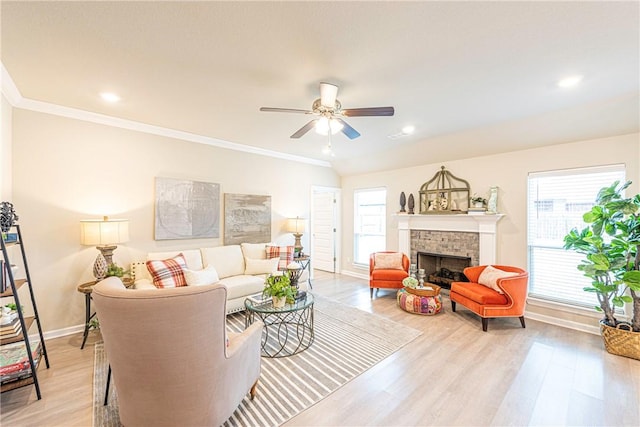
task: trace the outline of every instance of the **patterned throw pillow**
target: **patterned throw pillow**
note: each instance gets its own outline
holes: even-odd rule
[[[403,263],[402,265],[403,257],[403,253],[374,253],[374,269],[383,269],[387,270],[390,269],[394,269],[403,270]]]
[[[184,276],[183,269],[186,268],[186,261],[182,253],[172,258],[164,260],[151,260],[146,262],[147,268],[152,277],[154,286],[158,288],[169,288],[187,286],[186,280]]]
[[[275,246],[267,246],[266,250],[267,252],[267,259],[279,258],[278,266],[278,270],[285,270],[288,264],[293,261],[294,253],[294,247],[292,246],[281,247]]]

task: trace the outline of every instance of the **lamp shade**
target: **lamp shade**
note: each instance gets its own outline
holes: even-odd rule
[[[287,229],[289,232],[296,233],[304,233],[305,229],[305,219],[303,218],[295,217],[297,218],[292,218],[288,219]]]
[[[101,220],[81,220],[81,244],[91,246],[95,246],[114,245],[125,242],[129,240],[129,224],[127,219],[111,219],[105,217]]]

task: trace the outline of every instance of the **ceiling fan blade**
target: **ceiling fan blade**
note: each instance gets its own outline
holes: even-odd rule
[[[312,114],[313,112],[308,110],[294,109],[283,108],[267,107],[262,107],[261,106],[260,111],[267,112],[280,112],[293,113]]]
[[[293,134],[289,138],[297,139],[301,137],[307,133],[307,132],[313,128],[318,120],[314,119],[309,122]]]
[[[335,105],[338,90],[338,86],[329,83],[321,82],[320,85],[320,93],[321,105],[328,108],[333,108]]]
[[[393,116],[395,111],[394,112],[394,107],[371,107],[369,108],[342,109],[342,114],[347,117],[366,116]]]
[[[354,139],[360,136],[361,134],[343,120],[339,118],[332,119],[337,121],[343,125],[343,127],[341,130],[348,138],[353,139]]]

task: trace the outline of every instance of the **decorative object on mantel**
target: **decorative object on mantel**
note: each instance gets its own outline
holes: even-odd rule
[[[469,207],[469,193],[470,187],[468,182],[455,176],[451,173],[441,166],[441,170],[434,175],[432,179],[423,184],[420,189],[419,214],[437,214],[460,213],[466,212]]]
[[[498,193],[498,188],[497,186],[494,186],[490,187],[490,195],[488,203],[487,213],[491,214],[495,214],[499,212],[497,211]]]
[[[0,208],[0,228],[3,233],[7,233],[9,230],[19,218],[15,211],[12,203],[6,201],[1,203]]]
[[[409,208],[408,214],[414,214],[415,203],[413,194],[411,192],[408,199],[408,210]]]
[[[470,215],[477,215],[486,213],[486,208],[487,200],[484,198],[474,193],[470,198],[470,205],[467,212]]]
[[[404,192],[401,192],[400,197],[400,213],[404,213],[406,212],[405,207],[406,201],[406,197]]]
[[[631,180],[619,186],[619,181],[615,181],[611,186],[602,188],[598,193],[594,206],[582,216],[587,226],[581,230],[574,228],[564,238],[564,248],[583,254],[584,258],[577,267],[587,277],[592,280],[591,285],[583,289],[596,294],[599,305],[594,308],[605,316],[600,321],[600,331],[607,352],[622,356],[640,360],[640,252],[637,248],[637,243],[640,236],[640,194],[626,198],[621,193],[631,184]],[[631,323],[617,319],[617,308],[629,304],[632,308]]]

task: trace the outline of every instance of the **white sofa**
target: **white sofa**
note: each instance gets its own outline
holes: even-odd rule
[[[271,273],[277,274],[278,258],[267,259],[266,250],[267,244],[245,244],[183,250],[178,250],[163,252],[152,252],[147,255],[147,260],[162,260],[173,258],[182,252],[189,270],[199,271],[208,268],[214,268],[219,279],[218,283],[224,284],[227,288],[227,296],[226,313],[231,313],[244,310],[244,301],[248,296],[261,292],[264,287],[265,277]],[[132,275],[135,281],[134,289],[155,289],[145,261],[132,263]],[[307,289],[308,272],[305,271],[299,281],[299,286],[302,291]]]

